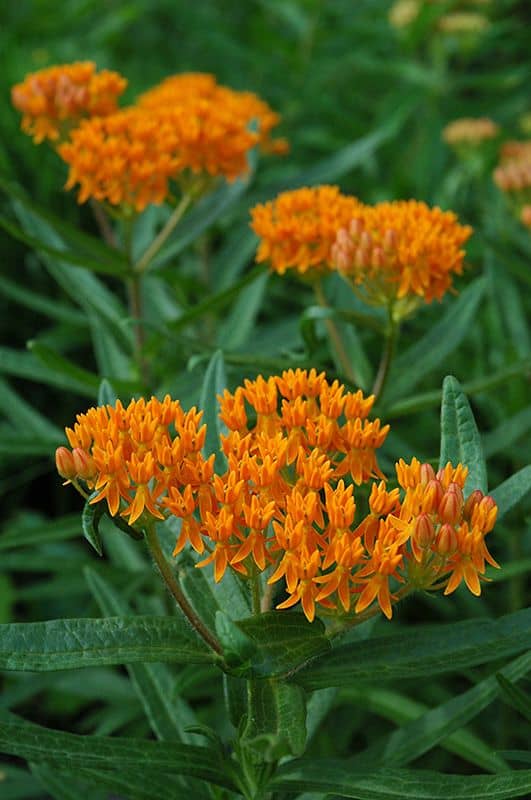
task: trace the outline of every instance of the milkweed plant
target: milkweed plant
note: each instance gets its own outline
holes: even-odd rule
[[[83,211],[84,226],[70,225],[39,206],[27,191],[1,179],[15,211],[3,227],[34,251],[80,310],[49,300],[52,317],[92,336],[96,371],[55,349],[56,335],[31,343],[31,364],[54,391],[70,395],[64,434],[6,384],[12,416],[23,419],[18,436],[53,454],[64,505],[74,510],[62,522],[28,523],[0,538],[9,566],[24,543],[36,547],[24,569],[52,572],[60,595],[70,573],[78,572],[69,615],[44,596],[38,618],[0,625],[0,663],[7,687],[0,715],[0,749],[9,759],[1,776],[10,798],[509,798],[531,794],[531,766],[524,750],[507,752],[477,728],[463,728],[499,697],[529,718],[530,698],[517,683],[530,669],[531,616],[520,604],[507,605],[496,617],[482,604],[513,576],[521,596],[526,565],[525,548],[508,545],[503,519],[531,488],[531,465],[489,486],[484,453],[513,433],[502,422],[499,433],[483,434],[466,395],[506,387],[523,365],[492,364],[488,375],[452,373],[448,356],[463,346],[487,293],[486,277],[478,275],[473,226],[457,211],[409,197],[371,200],[342,190],[332,179],[255,193],[231,244],[227,275],[212,274],[230,203],[245,204],[245,191],[262,160],[290,159],[288,138],[277,135],[280,115],[254,92],[225,87],[213,74],[189,72],[167,77],[128,105],[120,104],[127,80],[88,61],[42,68],[12,87],[12,104],[21,115],[21,130],[54,156],[66,190]],[[490,186],[524,236],[531,223],[530,141],[503,142]],[[500,137],[500,126],[487,118],[453,120],[440,134],[461,160]],[[92,712],[80,725],[42,714],[38,691],[67,686],[65,677],[91,698]],[[388,717],[389,726],[374,737],[361,731],[341,745],[339,732],[349,712]],[[439,747],[454,753],[456,769],[410,765]],[[394,4],[391,19],[398,28],[421,4]],[[415,450],[407,429],[439,430]],[[464,674],[472,685],[454,682],[441,689],[439,674]],[[27,793],[13,794],[16,781],[27,782]]]

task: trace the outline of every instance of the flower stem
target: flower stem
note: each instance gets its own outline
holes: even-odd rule
[[[161,230],[134,266],[134,271],[140,274],[144,272],[179,222],[191,203],[192,197],[192,193],[185,193]]]
[[[114,230],[113,229],[105,210],[97,201],[92,198],[88,200],[102,237],[106,244],[113,249],[118,249],[118,245]]]
[[[371,392],[377,400],[381,398],[389,372],[393,357],[398,336],[399,326],[393,315],[393,307],[391,304],[388,309],[389,317],[381,358],[377,374]]]
[[[356,386],[360,386],[362,382],[359,375],[351,363],[343,343],[340,333],[334,320],[328,317],[325,321],[326,329],[342,371],[349,382]],[[314,290],[317,301],[320,306],[325,309],[330,308],[323,289],[321,280],[317,279],[314,284]]]
[[[169,591],[192,626],[206,643],[218,654],[222,655],[222,650],[218,641],[203,623],[189,603],[178,583],[172,570],[161,549],[156,531],[154,522],[150,522],[145,527],[145,535],[148,548]]]
[[[260,579],[260,575],[254,567],[251,577],[251,599],[252,609],[253,615],[259,615],[261,612],[261,602]]]

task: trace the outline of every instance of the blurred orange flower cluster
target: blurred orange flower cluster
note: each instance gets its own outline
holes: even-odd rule
[[[353,197],[341,195],[337,187],[321,186],[311,189],[305,188],[280,194],[275,200],[252,209],[252,228],[260,238],[256,261],[267,261],[274,270],[282,274],[289,268],[303,274],[311,270],[337,270],[356,286],[362,286],[369,302],[386,305],[405,296],[421,298],[428,302],[442,297],[452,284],[452,275],[462,273],[464,253],[462,247],[472,233],[472,228],[458,224],[456,215],[414,200],[385,202],[372,206],[364,204]]]
[[[454,590],[463,580],[474,594],[480,594],[479,576],[485,573],[485,561],[496,566],[483,540],[494,524],[497,510],[493,500],[476,489],[465,502],[463,491],[467,470],[461,464],[435,472],[429,464],[399,462],[396,467],[399,488],[387,489],[374,452],[383,444],[390,427],[368,418],[374,398],[348,392],[338,381],[328,382],[324,373],[296,369],[265,379],[261,376],[220,397],[220,416],[228,431],[220,440],[227,466],[223,474],[214,474],[214,454],[202,455],[207,430],[195,408],[185,413],[176,400],[141,400],[95,408],[77,417],[77,424],[66,432],[72,449],[58,448],[56,459],[59,473],[80,488],[80,481],[95,493],[89,502],[106,501],[112,515],[120,514],[132,524],[146,525],[151,520],[177,516],[182,522],[174,554],[178,553],[189,543],[198,554],[206,554],[197,567],[213,563],[215,581],[221,580],[228,567],[252,580],[264,572],[270,586],[282,580],[286,596],[276,607],[283,609],[300,603],[307,618],[313,621],[318,605],[324,613],[361,613],[375,602],[390,619],[398,585],[403,584],[402,594],[414,588]],[[363,494],[369,494],[368,509],[361,510]],[[359,498],[354,491],[365,486]]]
[[[256,145],[265,152],[281,154],[288,150],[285,139],[273,139],[271,133],[280,117],[258,96],[250,92],[239,92],[218,84],[211,74],[193,73],[171,76],[140,97],[135,105],[117,111],[115,100],[125,87],[125,80],[114,73],[105,72],[94,74],[94,65],[88,63],[53,67],[33,74],[13,89],[13,103],[24,112],[23,129],[34,134],[36,142],[50,137],[58,142],[57,151],[70,168],[66,189],[79,185],[78,201],[83,203],[89,198],[141,212],[149,203],[159,204],[171,198],[170,181],[184,182],[186,190],[192,180],[201,190],[213,177],[222,176],[231,181],[248,172],[248,154]]]
[[[500,161],[493,174],[494,181],[500,190],[508,196],[521,222],[527,227],[531,228],[531,140],[515,141],[510,140],[503,143],[500,152]]]
[[[39,143],[46,139],[56,141],[65,138],[72,127],[76,126],[83,118],[94,115],[104,116],[115,111],[117,107],[117,99],[125,90],[127,81],[117,73],[108,70],[96,71],[96,65],[91,62],[78,62],[71,64],[53,66],[28,75],[24,81],[14,86],[12,90],[12,104],[23,113],[22,129],[33,137],[35,142]]]

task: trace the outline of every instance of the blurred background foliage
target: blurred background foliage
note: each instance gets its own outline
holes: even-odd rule
[[[52,64],[85,59],[118,71],[129,79],[126,102],[170,74],[182,71],[212,71],[223,84],[257,93],[282,115],[280,131],[291,143],[288,157],[261,159],[251,180],[200,237],[185,236],[179,254],[165,263],[150,284],[151,321],[164,320],[164,331],[149,338],[158,391],[170,391],[187,405],[198,402],[209,357],[218,347],[224,351],[229,385],[258,373],[311,363],[335,373],[326,336],[318,324],[300,322],[313,297],[301,281],[275,276],[234,293],[228,304],[207,309],[193,333],[175,325],[181,314],[236,284],[252,267],[256,241],[248,227],[250,207],[286,188],[315,183],[334,183],[366,202],[412,197],[453,210],[477,230],[468,248],[468,270],[457,283],[458,294],[426,307],[404,325],[396,366],[378,412],[392,427],[383,466],[388,472],[397,457],[437,459],[439,444],[438,413],[442,376],[453,373],[469,391],[488,460],[492,488],[529,462],[531,339],[531,244],[529,234],[514,218],[491,178],[497,149],[486,149],[475,161],[463,162],[441,139],[442,128],[454,118],[490,116],[502,127],[501,139],[523,138],[521,118],[530,111],[529,5],[522,1],[413,3],[413,20],[401,26],[389,0],[251,0],[244,2],[161,0],[64,0],[19,0],[2,4],[0,50],[3,54],[0,168],[2,179],[23,188],[30,200],[90,234],[98,233],[90,211],[62,190],[67,170],[50,148],[35,145],[19,131],[19,116],[9,104],[9,88],[30,72]],[[95,558],[79,535],[79,503],[73,492],[61,488],[51,459],[62,428],[97,398],[97,384],[71,369],[72,364],[96,374],[102,371],[85,313],[28,246],[7,234],[2,236],[0,383],[0,484],[6,527],[1,536],[0,621],[95,614],[81,570]],[[476,600],[459,591],[451,602],[421,597],[398,614],[399,619],[453,618],[502,614],[526,605],[524,565],[531,559],[531,521],[529,499],[497,527],[495,557],[514,568]],[[30,686],[23,676],[9,678],[10,707],[40,696],[39,718],[92,731],[105,724],[88,677],[81,688],[71,675],[59,673]],[[375,696],[369,701],[382,716],[368,724],[365,710],[345,703],[319,739],[320,752],[340,755],[391,729],[392,706]],[[155,584],[135,555],[118,549],[114,561],[96,567],[136,599],[136,607],[163,608],[163,600],[151,598]],[[499,747],[525,747],[515,713],[502,703],[477,718],[475,727]],[[115,711],[114,729],[144,729],[137,700],[118,713],[125,692],[122,675],[101,669],[93,679]],[[417,344],[462,301],[452,327],[460,330],[458,344],[437,360]],[[350,351],[370,375],[379,358],[379,343],[371,332],[342,328]],[[417,698],[433,705],[457,690],[464,678],[414,688]],[[440,18],[461,11],[484,18],[464,31],[441,31]],[[438,749],[420,762],[432,768],[472,769]],[[205,698],[201,685],[189,675],[187,699],[218,708],[221,696]],[[6,221],[18,220],[12,196],[1,193],[0,210]],[[341,288],[330,281],[328,297],[349,308]],[[113,277],[97,276],[103,286],[122,292]],[[39,343],[41,359],[25,350],[28,341]],[[69,360],[70,368],[53,361],[50,352]],[[47,430],[32,408],[51,421]],[[119,376],[125,383],[132,378],[125,367]],[[16,287],[32,292],[17,296]]]

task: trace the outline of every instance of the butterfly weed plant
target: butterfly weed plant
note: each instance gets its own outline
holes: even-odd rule
[[[23,581],[20,597],[38,604],[35,617],[0,625],[0,664],[5,685],[0,718],[0,751],[5,754],[0,780],[10,797],[159,799],[185,797],[258,800],[319,797],[380,798],[504,798],[529,796],[531,777],[524,733],[496,739],[490,726],[464,727],[493,710],[524,728],[531,701],[519,682],[530,670],[531,619],[522,588],[529,557],[506,523],[531,489],[531,464],[489,481],[485,458],[528,427],[529,406],[486,436],[477,424],[467,394],[481,397],[529,372],[529,352],[478,375],[474,370],[429,383],[471,335],[490,282],[500,279],[493,259],[499,245],[485,246],[485,276],[474,275],[474,230],[459,213],[419,199],[365,200],[326,179],[326,165],[307,179],[244,199],[259,158],[290,160],[288,141],[275,133],[281,117],[256,93],[229,88],[209,72],[185,72],[167,77],[128,105],[120,105],[126,78],[87,61],[52,66],[30,73],[11,90],[25,132],[64,163],[65,188],[90,208],[99,238],[57,218],[11,181],[1,180],[13,208],[2,227],[34,251],[80,310],[53,299],[40,303],[69,331],[89,329],[97,368],[90,371],[57,348],[58,335],[35,341],[19,361],[5,349],[8,374],[39,379],[72,398],[64,434],[5,381],[0,391],[16,431],[5,428],[4,449],[16,438],[29,455],[55,454],[56,476],[74,512],[54,521],[19,515],[0,538],[7,571],[52,573],[47,585]],[[523,243],[529,226],[529,142],[509,140],[502,147],[491,187]],[[464,180],[490,180],[478,150],[500,134],[492,119],[455,119],[437,134],[474,168]],[[236,205],[245,206],[246,226],[226,245],[228,277],[211,276],[211,231],[225,216],[230,230]],[[430,14],[437,49],[464,9]],[[390,21],[402,31],[424,13],[418,4],[395,3]],[[511,580],[510,602],[490,613],[483,600]],[[7,280],[4,291],[36,305],[33,294]],[[525,330],[515,292],[514,328]],[[290,298],[298,308],[283,319]],[[477,401],[483,419],[490,403]]]

